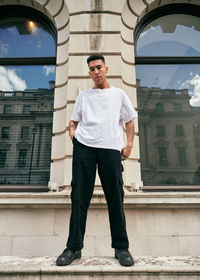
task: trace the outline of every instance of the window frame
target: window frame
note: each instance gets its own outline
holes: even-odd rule
[[[57,32],[55,27],[52,22],[39,11],[25,6],[13,5],[7,5],[2,7],[1,8],[0,15],[0,19],[8,17],[21,17],[29,19],[36,20],[43,25],[47,27],[54,39],[56,45],[57,37]],[[55,53],[55,57],[7,57],[1,58],[0,56],[0,65],[4,66],[8,65],[12,66],[21,65],[56,65],[56,55]]]
[[[159,138],[165,137],[165,133],[166,135],[165,130],[165,126],[161,124],[157,124],[156,127],[156,137]]]
[[[167,147],[165,146],[158,146],[157,149],[157,162],[159,169],[161,169],[167,167],[168,163],[167,151]]]
[[[164,112],[164,107],[162,103],[156,103],[155,106],[155,111],[159,113],[162,112]]]
[[[181,123],[181,125],[176,125],[175,128],[175,134],[177,138],[183,138],[184,136],[184,127]]]
[[[135,55],[135,66],[140,65],[158,65],[189,64],[200,64],[200,56],[192,56],[188,57],[180,56],[137,56],[137,47],[136,49],[138,39],[142,31],[148,24],[156,19],[167,15],[174,14],[184,14],[194,16],[200,18],[200,6],[193,4],[187,3],[185,4],[178,3],[174,4],[168,4],[164,6],[156,8],[145,15],[138,23],[134,31],[134,41],[135,49],[134,47]],[[196,191],[200,191],[200,186],[176,186],[178,185],[170,186],[166,186],[143,186],[143,191]]]
[[[7,104],[5,105],[4,106],[4,113],[5,115],[13,113],[12,112],[12,105]]]
[[[6,140],[4,139],[9,139],[10,137],[10,126],[5,126],[7,127],[2,127],[1,132],[1,139]]]
[[[53,37],[55,42],[55,46],[57,46],[57,31],[54,25],[48,17],[38,10],[33,8],[20,5],[6,5],[1,7],[0,15],[0,19],[11,17],[21,17],[26,18],[30,20],[36,20],[44,26],[46,27]],[[49,65],[56,65],[56,59],[57,55],[55,52],[55,56],[51,57],[0,57],[0,65],[5,66],[15,66],[22,65],[20,66]],[[48,192],[48,186],[41,185],[32,187],[33,186],[26,184],[28,185],[0,185],[0,192],[8,192],[12,191],[21,192]],[[16,158],[16,159],[18,163],[18,158]],[[28,156],[28,151],[26,156]]]
[[[26,126],[22,126],[21,129],[20,135],[20,139],[25,140],[30,139],[30,128]]]
[[[178,158],[178,162],[179,166],[183,167],[187,167],[187,158],[186,151],[186,147],[182,146],[178,147],[180,146],[176,147],[177,151]]]
[[[196,5],[190,4],[169,4],[164,6],[157,8],[150,12],[145,15],[137,25],[134,31],[134,40],[135,46],[137,46],[137,42],[141,32],[149,23],[160,17],[172,14],[185,14],[195,16],[199,18],[199,13],[200,7]],[[200,55],[199,57],[193,56],[188,57],[182,56],[153,56],[155,57],[149,56],[137,56],[136,47],[135,48],[135,63],[136,65],[161,64],[200,64]]]
[[[5,168],[6,166],[7,156],[8,150],[6,149],[0,149],[0,166],[1,168]]]

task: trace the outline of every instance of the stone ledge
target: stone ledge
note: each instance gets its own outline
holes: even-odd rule
[[[0,258],[0,276],[14,276],[18,279],[24,279],[29,275],[37,275],[42,279],[47,279],[44,277],[48,275],[48,279],[52,279],[51,275],[57,279],[63,279],[67,275],[71,275],[71,279],[76,279],[76,276],[81,275],[84,280],[84,276],[89,277],[92,275],[98,277],[96,279],[106,276],[114,276],[118,278],[125,276],[123,279],[133,279],[132,276],[145,276],[139,279],[170,279],[178,279],[176,280],[185,279],[199,279],[200,275],[200,257],[196,256],[174,257],[169,256],[167,257],[135,257],[135,265],[131,267],[123,267],[119,265],[118,261],[110,257],[83,257],[79,260],[75,260],[71,265],[62,267],[56,267],[55,262],[56,258],[52,257],[30,257],[4,256]],[[59,274],[59,278],[55,277]],[[23,278],[17,278],[19,276]]]
[[[125,193],[124,204],[125,208],[139,208],[143,207],[160,208],[200,208],[200,192],[158,192],[154,193],[140,192],[130,192],[125,189]],[[67,189],[60,192],[36,193],[0,193],[0,208],[23,208],[27,207],[32,208],[64,208],[71,207],[70,190],[71,189]],[[102,190],[97,188],[94,192],[93,197],[91,201],[91,208],[103,208],[107,207],[106,201]]]

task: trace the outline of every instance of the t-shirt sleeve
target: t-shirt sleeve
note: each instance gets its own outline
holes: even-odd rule
[[[80,92],[76,99],[72,114],[71,119],[72,120],[76,122],[77,122],[81,121],[82,117],[82,100]]]
[[[122,101],[122,105],[120,115],[120,119],[124,121],[126,123],[137,117],[137,113],[134,108],[129,98],[125,92],[123,92]]]

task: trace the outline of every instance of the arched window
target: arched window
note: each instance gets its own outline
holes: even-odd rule
[[[55,76],[55,64],[56,50],[55,46],[56,32],[52,24],[41,13],[29,8],[16,6],[1,7],[0,14],[0,190],[13,189],[13,185],[18,185],[17,189],[36,190],[47,190],[50,172],[52,124]]]
[[[200,147],[195,144],[195,139],[200,140],[200,134],[196,132],[200,130],[200,19],[199,14],[200,8],[195,6],[189,5],[175,4],[177,5],[168,5],[162,8],[155,10],[142,19],[135,30],[137,91],[139,118],[142,179],[145,185],[163,186],[176,184],[181,186],[185,185],[190,186],[195,185],[197,181],[195,177],[200,176],[198,172],[200,164],[199,159]],[[165,145],[158,142],[158,136],[161,132],[161,127],[165,132],[164,137]]]

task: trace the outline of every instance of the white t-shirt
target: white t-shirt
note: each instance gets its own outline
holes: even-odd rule
[[[124,147],[123,134],[123,122],[128,122],[138,116],[130,100],[126,94],[122,89],[118,88],[112,86],[112,87],[104,89],[91,89],[80,92],[77,97],[72,115],[71,120],[79,122],[75,132],[75,136],[78,141],[84,145],[92,147],[109,149],[113,149],[121,151]]]

